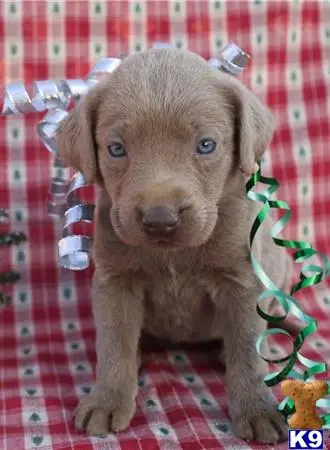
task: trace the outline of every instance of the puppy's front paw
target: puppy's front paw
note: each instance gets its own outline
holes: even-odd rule
[[[270,400],[266,407],[264,401],[255,402],[250,404],[249,410],[244,413],[240,412],[232,414],[232,427],[235,434],[245,440],[252,440],[266,444],[273,444],[287,440],[287,426],[283,417],[276,409],[276,405]]]
[[[82,399],[75,411],[75,426],[78,431],[83,431],[92,436],[105,436],[110,432],[118,432],[127,428],[135,412],[136,407],[134,397],[128,399],[125,395],[121,400],[115,402],[110,399],[108,395],[100,396],[93,392]]]

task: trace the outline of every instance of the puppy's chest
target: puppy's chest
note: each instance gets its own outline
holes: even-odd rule
[[[176,341],[194,341],[205,340],[218,337],[212,335],[216,316],[216,311],[215,304],[212,297],[216,287],[210,280],[203,277],[203,274],[194,274],[186,272],[177,272],[173,267],[169,266],[160,276],[155,277],[149,285],[145,297],[145,314],[144,329],[149,333],[159,337]]]

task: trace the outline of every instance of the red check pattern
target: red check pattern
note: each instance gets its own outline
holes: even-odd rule
[[[94,328],[91,312],[89,289],[92,269],[78,273],[60,269],[57,262],[57,242],[62,224],[51,221],[46,212],[49,181],[52,175],[50,156],[37,138],[35,127],[40,116],[33,115],[0,118],[0,204],[10,208],[13,229],[27,233],[28,243],[22,247],[1,250],[1,264],[22,272],[22,280],[13,289],[14,305],[0,314],[0,450],[62,449],[79,450],[102,449],[145,450],[168,449],[247,449],[268,447],[244,442],[232,435],[221,368],[215,349],[207,349],[149,352],[144,355],[144,365],[137,402],[137,411],[130,428],[125,432],[103,439],[89,438],[74,431],[72,413],[80,397],[91,389],[95,364]],[[310,241],[321,251],[330,254],[330,183],[329,179],[330,105],[330,3],[325,1],[238,1],[234,0],[204,1],[48,1],[10,0],[0,2],[0,85],[19,79],[27,83],[42,79],[83,77],[97,60],[104,56],[113,56],[146,48],[156,41],[169,41],[207,57],[214,55],[231,39],[254,57],[241,79],[273,109],[277,122],[277,131],[264,163],[264,171],[277,177],[282,182],[278,198],[287,199],[294,215],[285,232],[286,237]],[[329,284],[325,284],[300,296],[307,311],[319,320],[319,331],[304,345],[304,355],[321,361],[330,360],[328,316],[330,304]],[[281,351],[282,346],[273,346],[273,353]],[[287,448],[287,443],[275,448]]]

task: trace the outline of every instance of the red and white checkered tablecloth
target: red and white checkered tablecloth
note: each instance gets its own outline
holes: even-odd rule
[[[91,389],[95,364],[94,332],[89,291],[92,269],[76,273],[60,269],[57,260],[57,243],[62,226],[47,216],[48,187],[52,172],[50,155],[38,140],[35,130],[40,114],[0,118],[0,205],[9,207],[11,214],[11,229],[27,233],[28,243],[18,248],[1,249],[1,267],[11,266],[22,274],[22,280],[13,287],[13,305],[0,313],[0,450],[118,449],[175,450],[272,448],[244,442],[232,435],[228,413],[222,368],[215,350],[206,349],[149,352],[144,355],[144,367],[140,380],[136,414],[128,431],[103,439],[89,438],[74,431],[71,415],[80,397]],[[254,57],[242,78],[272,109],[277,120],[277,131],[264,164],[264,171],[277,177],[282,182],[278,197],[286,199],[292,207],[293,217],[285,232],[286,237],[310,241],[321,251],[330,254],[330,102],[330,1],[259,0],[249,1],[222,0],[168,1],[50,1],[9,0],[0,2],[0,85],[19,79],[27,83],[42,79],[83,77],[97,60],[104,56],[113,56],[146,48],[156,41],[169,41],[210,58],[231,39]],[[330,302],[329,284],[324,283],[301,296],[305,309],[319,320],[319,330],[304,346],[305,356],[324,361],[330,360],[329,312]],[[273,347],[273,353],[280,351],[281,347]],[[287,448],[287,443],[275,448]]]

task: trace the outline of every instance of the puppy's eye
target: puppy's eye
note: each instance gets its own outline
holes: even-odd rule
[[[118,143],[112,143],[108,145],[108,150],[110,155],[114,158],[118,158],[125,157],[126,155],[126,151],[122,144]]]
[[[203,155],[213,153],[216,148],[216,143],[213,139],[207,138],[205,138],[200,141],[196,149],[199,154]]]

